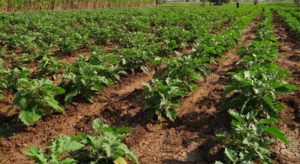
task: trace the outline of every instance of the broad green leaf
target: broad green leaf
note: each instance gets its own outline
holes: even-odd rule
[[[147,67],[143,66],[140,67],[143,72],[145,73],[149,73],[149,71]]]
[[[35,162],[36,163],[43,164],[47,164],[47,162],[48,164],[47,159],[44,155],[38,148],[34,147],[33,147],[29,149],[25,152],[25,155],[31,157]]]
[[[64,89],[60,87],[57,87],[56,86],[55,91],[57,94],[61,94],[65,93],[65,90]]]
[[[59,154],[62,154],[66,152],[71,152],[82,148],[83,146],[84,148],[84,145],[77,141],[72,139],[71,137],[66,136],[62,136],[58,138],[52,142],[51,147],[52,148],[51,150]]]
[[[226,147],[224,152],[225,154],[228,158],[229,159],[233,162],[237,161],[236,160],[235,158],[236,158],[234,154],[234,152],[231,152],[233,151],[227,148]]]
[[[26,110],[21,110],[18,117],[19,117],[19,118],[25,125],[29,126],[33,124],[41,118],[42,116],[34,111],[28,110],[24,109]]]
[[[262,119],[257,122],[257,124],[268,124],[275,123],[277,120],[274,118],[265,118],[267,119]]]
[[[66,103],[71,103],[74,97],[78,95],[78,91],[77,90],[73,90],[73,91],[66,94],[65,99],[64,99]]]
[[[284,133],[281,132],[281,131],[274,127],[267,127],[267,126],[263,128],[263,132],[264,131],[275,137],[285,144],[287,145],[288,143],[288,141],[285,136]]]
[[[166,117],[172,121],[172,122],[175,121],[176,117],[176,112],[172,109],[166,109],[165,111]]]
[[[277,92],[284,93],[294,90],[298,90],[300,89],[295,86],[296,85],[289,84],[284,84],[284,85],[275,89]]]

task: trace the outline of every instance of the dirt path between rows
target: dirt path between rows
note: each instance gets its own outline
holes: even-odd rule
[[[277,162],[282,164],[289,163],[300,163],[300,90],[291,94],[285,95],[278,98],[284,103],[285,107],[281,114],[279,125],[280,129],[285,133],[287,138],[289,142],[289,146],[286,146],[278,142],[273,148],[275,153],[274,152],[274,157]],[[291,73],[291,77],[287,78],[286,81],[299,87],[300,87],[300,41],[296,41],[291,38],[288,34],[278,16],[274,14],[273,17],[273,30],[278,39],[279,44],[279,49],[280,55],[277,64],[281,67],[287,70]]]

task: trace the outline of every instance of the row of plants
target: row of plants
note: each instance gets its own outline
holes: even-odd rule
[[[283,107],[280,101],[277,100],[277,95],[287,93],[297,89],[296,86],[286,83],[283,79],[289,76],[289,73],[275,64],[278,54],[278,46],[272,30],[272,14],[269,8],[265,8],[262,22],[258,23],[255,39],[249,46],[246,46],[239,50],[239,54],[242,59],[237,63],[238,71],[230,73],[232,77],[232,83],[225,88],[225,93],[231,95],[225,107],[228,111],[231,117],[231,127],[229,131],[217,135],[216,138],[223,144],[225,148],[224,152],[225,158],[223,162],[228,163],[271,163],[270,157],[271,153],[267,148],[274,143],[274,138],[287,145],[288,142],[284,134],[276,126],[277,121],[279,114]],[[215,163],[223,163],[219,161]]]
[[[276,7],[274,8],[276,12],[280,17],[281,19],[284,23],[286,27],[291,34],[293,36],[297,39],[299,39],[300,37],[300,20],[299,11],[295,10],[288,9],[290,10],[288,12],[285,8],[277,7]]]
[[[230,28],[224,30],[217,34],[202,37],[197,40],[196,47],[196,51],[191,54],[182,56],[178,58],[165,59],[160,61],[164,67],[161,71],[156,72],[151,81],[145,84],[146,88],[144,95],[146,102],[145,110],[150,118],[156,115],[159,120],[166,119],[173,121],[176,119],[176,110],[180,105],[180,99],[188,96],[189,93],[197,87],[197,82],[203,79],[203,77],[209,73],[208,64],[220,57],[222,53],[228,50],[237,44],[238,40],[241,35],[241,30],[252,20],[259,14],[260,10],[256,10],[256,11],[248,15],[241,17],[234,22]]]
[[[180,8],[175,11],[172,9],[162,9],[158,12],[154,9],[117,10],[62,12],[39,12],[12,14],[2,14],[0,17],[0,46],[5,50],[5,54],[9,55],[12,53],[26,53],[30,55],[44,50],[50,50],[50,52],[63,55],[73,54],[81,49],[88,49],[92,46],[99,45],[97,46],[116,45],[119,47],[126,48],[137,47],[141,45],[156,45],[157,48],[161,48],[162,56],[164,52],[168,53],[175,49],[183,48],[196,39],[203,35],[203,30],[208,31],[214,27],[230,20],[234,20],[237,13],[246,14],[250,11],[246,8],[242,10],[229,10],[226,8],[215,9],[209,8],[201,10],[194,8],[186,9]]]

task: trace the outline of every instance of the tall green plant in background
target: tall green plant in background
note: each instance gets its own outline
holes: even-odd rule
[[[26,10],[35,9],[45,9],[47,10],[52,9],[50,10],[57,9],[72,9],[93,8],[101,8],[122,7],[141,7],[154,6],[155,4],[155,0],[0,0],[0,9],[4,11]]]

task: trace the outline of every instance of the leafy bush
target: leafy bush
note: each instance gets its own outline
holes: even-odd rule
[[[25,67],[21,67],[21,68],[8,69],[7,71],[8,71],[5,80],[6,78],[7,84],[7,88],[10,90],[14,92],[16,91],[18,86],[17,83],[19,79],[24,78],[28,78],[28,76],[30,71],[29,69]]]
[[[38,67],[42,69],[42,74],[52,74],[56,73],[59,69],[63,67],[63,64],[61,62],[54,58],[50,56],[46,55],[45,56],[44,55],[40,61],[39,60]]]
[[[144,51],[143,51],[133,48],[129,49],[120,49],[119,52],[121,56],[121,64],[125,71],[129,71],[134,72],[138,70],[142,70],[144,73],[148,73],[148,68],[145,66],[147,61],[149,61],[149,57],[147,53]]]
[[[101,92],[104,86],[108,86],[112,84],[112,80],[105,76],[106,72],[107,74],[108,72],[110,77],[114,76],[111,74],[113,68],[105,66],[104,66],[99,63],[99,65],[93,65],[86,62],[84,58],[80,58],[76,63],[72,65],[64,72],[63,76],[63,80],[61,84],[62,87],[66,89],[65,100],[66,104],[72,102],[73,98],[79,96],[91,102],[92,102],[92,96],[93,96],[97,93]]]
[[[160,120],[164,117],[170,119],[168,120],[174,121],[176,117],[176,115],[175,108],[179,107],[179,103],[178,98],[187,96],[187,94],[192,90],[189,87],[188,83],[185,82],[178,79],[172,79],[168,78],[164,81],[155,79],[152,79],[150,83],[146,83],[145,86],[146,86],[146,90],[144,94],[146,101],[146,105],[145,109],[148,113],[150,118],[151,117],[156,114],[159,120]]]
[[[25,78],[19,78],[17,85],[17,91],[13,101],[13,105],[18,107],[20,111],[19,114],[19,118],[24,124],[28,126],[33,124],[37,121],[43,116],[50,114],[54,110],[59,113],[63,113],[64,111],[62,107],[60,107],[59,103],[55,98],[56,95],[65,93],[63,88],[53,86],[52,82],[48,80],[29,80]]]
[[[240,114],[233,110],[228,111],[233,118],[231,123],[232,129],[229,133],[227,132],[217,135],[217,139],[225,144],[225,154],[229,163],[249,163],[249,161],[254,161],[264,163],[270,163],[269,156],[271,154],[267,147],[274,143],[270,138],[261,137],[266,133],[273,136],[277,138],[287,145],[287,141],[288,142],[283,133],[279,131],[276,127],[270,126],[276,122],[276,120],[272,118],[269,118],[257,120],[255,114],[255,112],[251,112],[244,115]]]
[[[229,104],[229,108],[236,108],[240,109],[242,114],[251,111],[256,110],[262,114],[264,114],[268,117],[277,117],[277,113],[281,110],[282,106],[280,102],[276,100],[276,95],[288,92],[297,89],[297,87],[293,85],[287,83],[281,80],[283,78],[289,76],[288,72],[285,71],[279,68],[275,65],[271,64],[271,65],[258,66],[254,66],[246,70],[239,71],[233,74],[233,80],[231,84],[225,90],[226,94],[232,92],[236,94]]]
[[[54,163],[63,163],[67,164],[72,163],[116,163],[114,164],[126,163],[124,156],[127,156],[129,159],[138,164],[139,163],[137,158],[122,141],[130,129],[126,127],[118,128],[112,127],[106,124],[105,125],[101,119],[95,119],[92,124],[93,132],[90,134],[83,134],[76,136],[68,137],[70,136],[63,136],[59,137],[51,142],[49,151],[44,152],[39,149],[34,147],[27,150],[26,155],[32,158],[35,162],[39,164]]]

